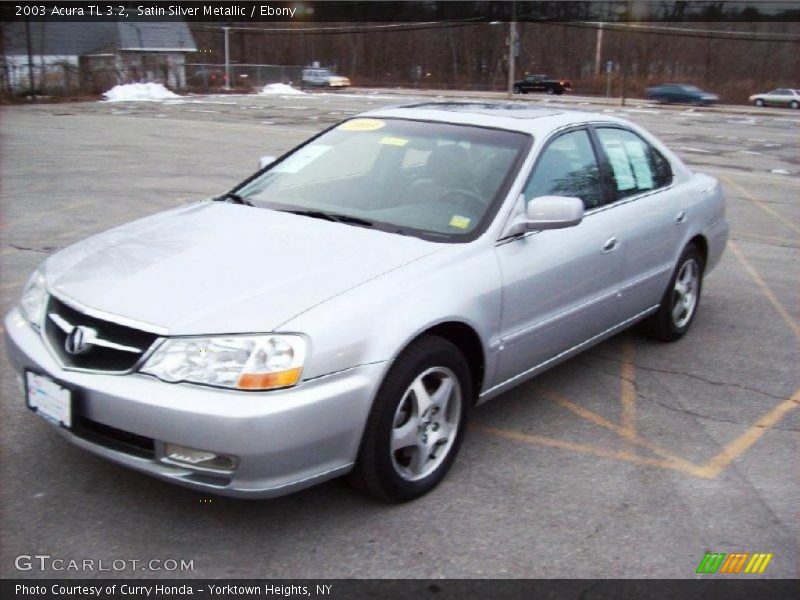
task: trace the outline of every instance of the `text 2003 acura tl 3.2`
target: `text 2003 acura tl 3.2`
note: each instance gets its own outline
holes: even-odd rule
[[[430,103],[375,111],[340,123],[279,158],[224,196],[161,213],[108,231],[54,254],[33,275],[18,306],[5,318],[10,353],[24,383],[29,407],[56,424],[72,442],[97,454],[155,476],[206,491],[249,497],[277,496],[348,472],[356,486],[384,500],[403,501],[425,494],[443,478],[455,458],[471,408],[638,321],[647,319],[650,331],[663,341],[677,340],[689,329],[698,307],[703,277],[719,261],[728,235],[722,190],[713,178],[692,172],[654,137],[626,121],[588,113],[535,109],[509,104]]]

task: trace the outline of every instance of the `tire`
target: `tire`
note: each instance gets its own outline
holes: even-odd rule
[[[435,336],[423,336],[405,349],[395,361],[379,389],[368,418],[355,467],[347,478],[354,487],[380,500],[393,503],[410,501],[431,491],[445,477],[455,458],[462,440],[473,397],[472,380],[467,362],[455,344]],[[425,404],[431,402],[430,408],[421,414],[417,389],[422,385]],[[445,408],[437,410],[437,393],[446,394]],[[392,439],[398,444],[392,452]],[[448,380],[452,386],[446,393]]]
[[[561,95],[565,92],[564,91],[563,89],[557,89],[553,91],[555,94],[560,96]]]
[[[758,107],[764,107],[765,105],[764,101],[763,100],[759,98],[754,101],[754,105]]]
[[[796,109],[800,108],[800,103],[797,101],[791,101],[789,105],[790,108],[792,109]]]
[[[519,94],[523,91],[521,89],[518,85],[514,85],[512,88],[513,93],[515,94]]]
[[[701,297],[704,266],[703,254],[695,244],[689,244],[683,251],[660,303],[658,311],[646,320],[644,324],[648,334],[655,339],[665,342],[674,342],[684,336],[689,329],[697,313]],[[685,299],[688,295],[684,292],[680,292],[678,286],[679,280],[692,296],[689,305]],[[678,309],[678,303],[684,304],[683,310]],[[693,275],[689,273],[694,268]]]
[[[555,94],[555,90],[551,87],[547,87],[549,88],[546,88],[545,92],[547,95],[551,95]]]

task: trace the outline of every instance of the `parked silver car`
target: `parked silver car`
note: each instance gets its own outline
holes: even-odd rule
[[[709,176],[692,172],[658,140],[628,121],[601,115],[512,104],[444,103],[377,110],[335,125],[274,161],[226,195],[145,218],[93,237],[50,256],[32,276],[19,305],[6,316],[7,348],[24,384],[27,404],[78,446],[132,468],[203,491],[243,497],[267,497],[286,493],[346,473],[359,488],[388,501],[409,500],[429,491],[445,476],[457,453],[472,408],[641,320],[660,340],[673,341],[686,334],[697,312],[704,277],[720,260],[728,233],[721,186]]]
[[[788,107],[794,109],[800,108],[800,90],[788,88],[778,88],[771,91],[764,93],[752,95],[749,98],[750,102],[756,106],[762,107],[765,106],[773,106]]]

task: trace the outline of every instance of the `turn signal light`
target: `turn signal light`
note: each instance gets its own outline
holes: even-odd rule
[[[241,389],[263,390],[288,387],[296,384],[299,380],[302,369],[300,367],[274,373],[245,373],[240,376],[236,386]]]

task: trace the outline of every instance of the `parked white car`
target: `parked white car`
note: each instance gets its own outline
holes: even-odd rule
[[[25,387],[27,405],[78,446],[139,471],[202,491],[244,497],[265,497],[284,494],[345,473],[361,489],[389,502],[414,499],[438,485],[454,461],[471,409],[639,321],[659,340],[674,341],[685,335],[697,314],[704,276],[720,261],[728,233],[722,189],[714,178],[690,171],[666,146],[635,124],[605,115],[517,105],[446,102],[383,109],[341,122],[275,160],[227,194],[138,220],[76,244],[49,257],[33,274],[18,305],[5,318],[7,349]]]
[[[349,78],[337,75],[330,70],[325,68],[308,68],[303,70],[301,82],[303,87],[316,87],[339,88],[349,87],[351,84]]]

